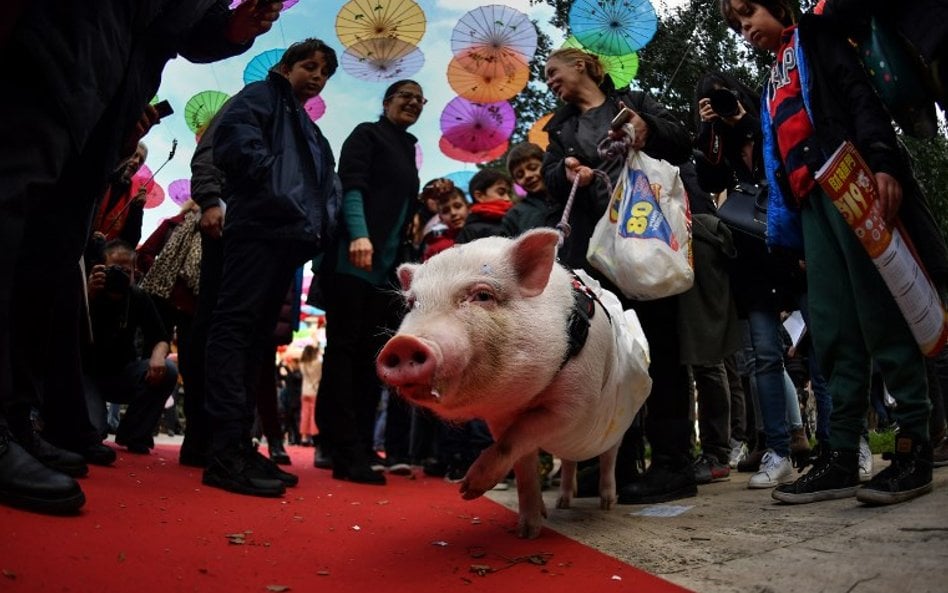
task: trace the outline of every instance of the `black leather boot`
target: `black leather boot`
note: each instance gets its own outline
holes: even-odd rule
[[[88,467],[82,455],[68,450],[59,448],[51,444],[41,437],[38,431],[30,430],[22,433],[15,435],[17,441],[27,453],[50,468],[71,477],[85,477],[88,473]]]
[[[52,469],[29,454],[13,439],[5,427],[0,427],[0,503],[42,513],[57,514],[68,514],[77,512],[85,502],[85,497],[78,483],[70,477]]]
[[[690,460],[683,461],[654,455],[651,464],[645,473],[641,478],[626,485],[619,489],[618,496],[618,504],[652,504],[696,496],[697,488],[693,465]]]

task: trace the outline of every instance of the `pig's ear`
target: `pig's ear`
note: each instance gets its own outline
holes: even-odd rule
[[[407,291],[410,289],[414,274],[419,265],[410,263],[404,263],[397,268],[397,275],[403,290]]]
[[[556,248],[559,236],[557,232],[551,229],[535,229],[524,234],[514,241],[511,252],[511,257],[521,291],[524,296],[529,297],[537,296],[543,292],[549,280],[555,262]]]

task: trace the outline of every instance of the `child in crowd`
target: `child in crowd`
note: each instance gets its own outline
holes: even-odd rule
[[[879,191],[878,209],[887,222],[894,223],[905,211],[904,205],[925,199],[917,193],[911,171],[902,158],[891,122],[851,47],[823,17],[807,15],[795,20],[796,3],[791,0],[720,0],[723,18],[753,47],[774,53],[776,57],[763,93],[762,120],[766,169],[769,182],[768,241],[774,246],[805,248],[812,339],[833,401],[828,446],[808,474],[773,491],[774,498],[791,504],[855,496],[861,502],[873,504],[898,503],[929,492],[932,487],[932,449],[929,439],[930,406],[923,355],[893,297],[854,233],[813,176],[843,140],[851,140],[871,168]],[[895,412],[900,427],[890,465],[860,489],[858,463],[859,441],[869,403],[869,379],[872,360],[878,364],[898,405]]]
[[[550,227],[554,229],[562,214],[562,207],[550,199],[541,171],[544,153],[538,145],[527,141],[514,146],[508,154],[506,164],[513,181],[522,187],[527,193],[525,197],[513,206],[502,219],[501,224],[504,236],[515,237],[533,228]]]
[[[486,168],[479,171],[472,177],[469,183],[469,194],[474,202],[463,228],[456,239],[456,243],[466,243],[482,237],[503,235],[501,220],[513,205],[510,197],[512,193],[512,181],[505,173],[499,170]]]
[[[462,190],[456,187],[450,179],[438,178],[426,184],[423,196],[432,196],[435,202],[439,220],[441,224],[431,230],[425,237],[422,261],[426,261],[431,257],[454,245],[457,236],[464,226],[470,212],[470,206]]]

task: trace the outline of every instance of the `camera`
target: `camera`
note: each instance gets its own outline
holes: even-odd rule
[[[127,292],[131,285],[131,279],[123,267],[116,265],[111,265],[106,268],[105,275],[105,284],[104,288],[106,292],[114,294],[123,294]]]
[[[711,107],[716,114],[722,118],[729,118],[737,115],[739,111],[737,94],[733,91],[725,88],[720,88],[712,91],[708,96]]]

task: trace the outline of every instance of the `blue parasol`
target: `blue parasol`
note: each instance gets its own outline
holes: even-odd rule
[[[257,55],[250,60],[245,68],[243,76],[245,84],[266,79],[270,69],[280,61],[285,49],[270,49]]]
[[[657,16],[649,0],[576,0],[570,9],[568,21],[571,32],[589,52],[610,56],[620,56],[635,52],[645,46],[654,35],[657,29]]]

